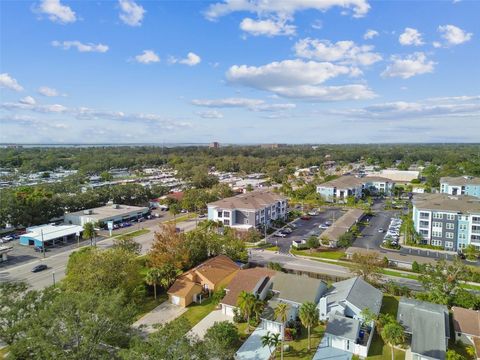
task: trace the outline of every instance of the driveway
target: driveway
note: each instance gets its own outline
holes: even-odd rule
[[[214,310],[204,318],[191,329],[188,334],[197,336],[201,339],[203,339],[206,333],[207,329],[213,326],[215,322],[229,321],[233,323],[233,318],[222,313],[222,310]]]
[[[263,329],[260,324],[253,332],[242,345],[235,355],[235,359],[240,360],[268,360],[270,357],[273,349],[271,349],[267,346],[263,346],[262,341],[263,336],[267,335],[268,331]]]
[[[327,340],[324,336],[312,360],[327,360],[325,359],[332,360],[351,360],[353,355],[352,353],[343,350],[337,349],[332,347],[327,344]]]
[[[167,300],[158,306],[153,310],[145,315],[134,323],[133,326],[136,327],[144,326],[143,331],[146,333],[151,333],[155,331],[154,324],[163,324],[171,321],[175,319],[184,313],[188,309],[174,305]]]

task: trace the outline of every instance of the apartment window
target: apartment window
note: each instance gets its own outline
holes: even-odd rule
[[[480,241],[480,235],[472,235],[471,237],[471,241],[475,241],[476,242]]]
[[[226,219],[224,219],[224,225],[225,225],[229,226],[230,224],[230,220]]]
[[[249,224],[249,220],[247,218],[244,220],[244,224]]]
[[[436,230],[432,231],[432,236],[435,237],[442,237],[442,231],[434,231]]]
[[[420,229],[420,233],[423,237],[427,237],[428,235],[428,230],[424,230]]]
[[[223,215],[225,216],[223,217],[230,217],[230,212],[228,211],[224,211]]]
[[[465,240],[466,238],[466,234],[462,233],[459,234],[459,239]]]
[[[425,212],[420,212],[420,219],[429,219],[429,213]]]
[[[440,240],[432,240],[432,245],[437,246],[442,246],[442,241]]]
[[[217,217],[221,218],[223,214],[223,212],[222,211],[218,211]]]
[[[454,230],[454,224],[452,223],[446,223],[446,229],[452,230],[453,228]]]
[[[476,216],[472,216],[472,222],[475,223],[480,223],[480,217]]]
[[[433,213],[433,218],[436,219],[443,219],[443,214],[441,213]]]
[[[466,244],[463,243],[459,243],[461,244],[458,244],[458,246],[461,250],[462,249],[466,247]]]
[[[455,214],[447,214],[447,220],[455,220]]]
[[[446,238],[451,239],[455,238],[454,237],[454,233],[452,232],[446,232]]]
[[[472,232],[480,232],[480,226],[473,225],[472,228]]]
[[[449,249],[453,248],[453,242],[447,241],[445,243],[445,247],[447,248],[451,248]]]
[[[429,227],[429,222],[427,221],[420,221],[420,227],[426,228],[424,227]]]
[[[467,225],[465,224],[460,224],[459,227],[460,230],[466,230],[467,229]]]
[[[443,228],[442,227],[442,223],[440,222],[433,222],[433,227]]]

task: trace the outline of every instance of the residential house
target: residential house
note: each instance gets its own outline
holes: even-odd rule
[[[444,193],[438,193],[436,194],[419,194],[414,196],[413,202],[413,220],[415,229],[423,238],[424,243],[442,247],[446,250],[457,251],[464,249],[468,245],[472,244],[480,250],[480,199],[469,195],[451,195]]]
[[[226,256],[222,255],[218,255],[193,268],[179,276],[167,292],[170,302],[180,306],[185,307],[194,302],[200,302],[204,296],[208,296],[213,292],[227,286],[240,269],[239,265]]]
[[[237,272],[227,287],[225,289],[227,294],[220,302],[223,314],[234,317],[234,309],[237,308],[237,301],[240,294],[243,291],[254,294],[258,299],[263,300],[265,299],[269,291],[272,279],[276,272],[266,268],[257,267],[255,268],[244,269]]]
[[[476,351],[476,358],[480,359],[480,310],[472,310],[454,306],[451,310],[453,314],[453,323],[455,334],[455,341],[460,341],[466,345],[473,346]]]
[[[360,276],[349,279],[332,284],[331,288],[323,295],[318,304],[319,314],[320,320],[328,320],[327,327],[325,332],[326,344],[334,348],[347,351],[363,357],[367,356],[369,347],[373,337],[374,328],[373,323],[365,324],[362,311],[367,309],[374,314],[379,315],[383,296],[382,292],[365,281]]]
[[[399,301],[397,316],[397,320],[404,328],[411,346],[412,360],[444,360],[446,357],[446,352],[450,333],[448,308],[445,306],[403,297]]]
[[[360,177],[348,175],[346,176],[342,176],[338,178],[319,185],[317,185],[317,193],[319,193],[326,202],[346,202],[349,197],[360,198],[367,189],[371,193],[375,193],[389,195],[391,194],[395,183],[389,179],[380,177]]]
[[[261,228],[265,226],[269,226],[272,221],[277,220],[285,220],[287,217],[287,198],[279,194],[269,191],[254,191],[220,200],[208,204],[208,220],[221,221],[224,225],[239,229]]]
[[[446,193],[452,195],[467,195],[476,197],[480,199],[480,177],[464,176],[458,177],[442,177],[440,180],[440,193]]]

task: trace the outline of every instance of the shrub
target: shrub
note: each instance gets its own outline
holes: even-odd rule
[[[233,319],[234,323],[245,323],[246,321],[245,317],[243,316],[238,308],[234,308],[233,312],[234,314]]]

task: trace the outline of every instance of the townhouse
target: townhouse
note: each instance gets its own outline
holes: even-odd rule
[[[468,195],[480,198],[480,177],[461,176],[459,177],[442,177],[440,180],[440,193],[446,193],[452,195]]]
[[[345,202],[348,197],[360,198],[367,190],[371,193],[390,195],[391,194],[395,184],[392,180],[386,178],[374,176],[363,177],[350,176],[342,176],[338,178],[319,185],[317,185],[317,193],[319,193],[326,202]]]
[[[239,229],[261,228],[266,225],[267,226],[274,220],[287,220],[287,198],[279,194],[269,191],[255,191],[227,198],[214,202],[208,204],[208,220],[219,221],[224,225]]]
[[[423,238],[424,243],[436,246],[442,246],[445,250],[456,251],[460,251],[471,244],[480,249],[480,198],[467,195],[451,195],[444,193],[438,193],[436,194],[419,194],[414,196],[413,203],[413,220],[415,229]]]

